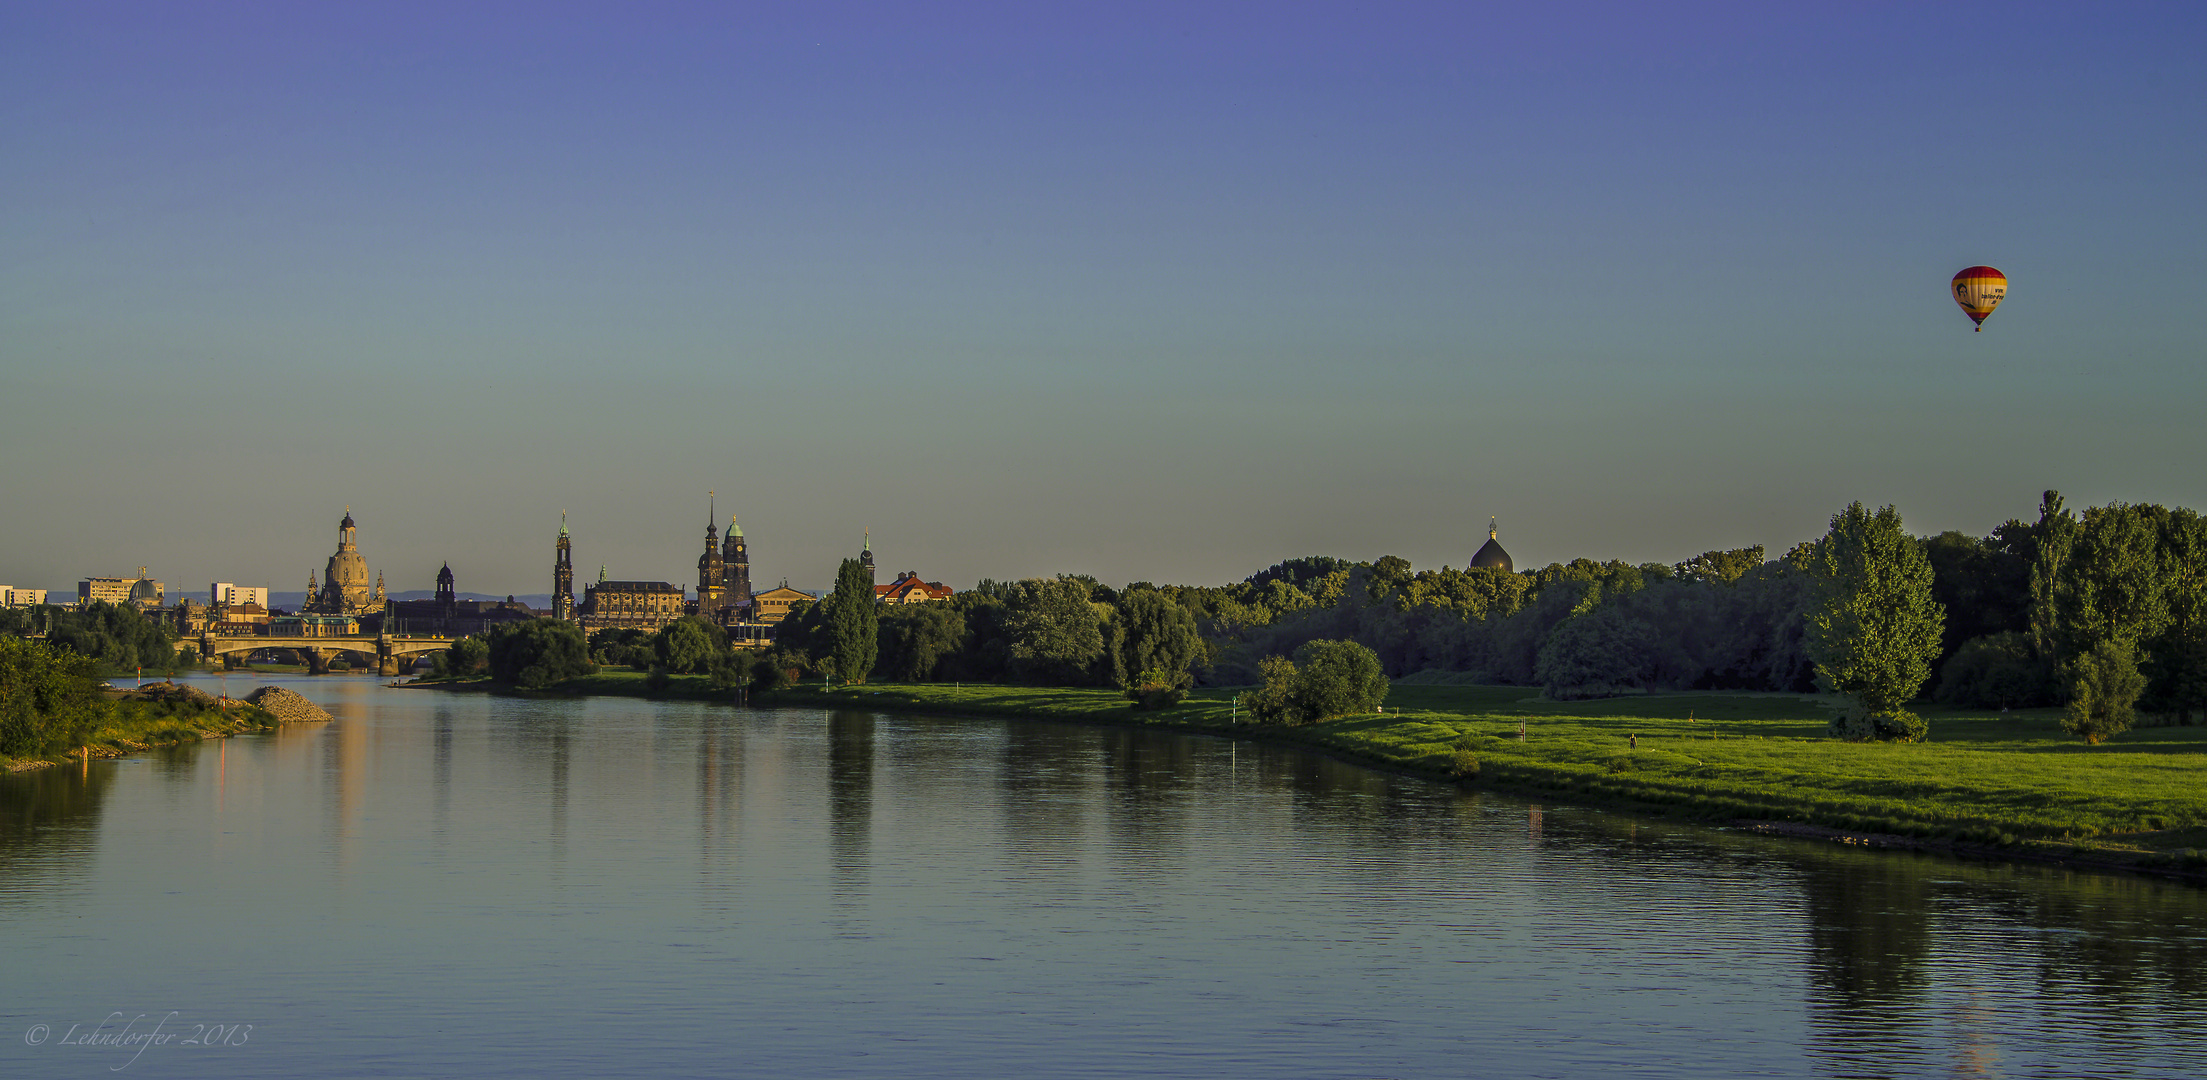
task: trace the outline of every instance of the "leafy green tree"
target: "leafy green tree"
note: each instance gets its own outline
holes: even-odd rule
[[[2039,521],[2032,527],[2029,590],[2029,626],[2034,648],[2040,657],[2054,663],[2063,657],[2066,643],[2061,618],[2064,597],[2065,569],[2078,532],[2077,521],[2064,509],[2063,500],[2058,491],[2048,490],[2042,494]]]
[[[1931,660],[1937,655],[1945,616],[1932,595],[1932,570],[1921,544],[1905,533],[1900,515],[1889,505],[1872,514],[1857,501],[1832,518],[1830,530],[1816,548],[1814,563],[1818,599],[1808,618],[1808,649],[1824,688],[1851,697],[1859,707],[1845,718],[1846,735],[1908,740],[1921,737],[1921,722],[1903,709],[1929,676]]]
[[[1301,714],[1294,693],[1297,670],[1293,662],[1285,657],[1275,655],[1263,658],[1256,665],[1261,684],[1258,689],[1244,693],[1240,702],[1252,715],[1254,722],[1292,724],[1300,722]]]
[[[1766,560],[1763,545],[1755,545],[1749,548],[1708,551],[1675,566],[1674,573],[1680,578],[1706,583],[1726,585],[1733,584],[1748,573],[1762,566]]]
[[[2071,698],[2061,722],[2064,730],[2094,745],[2129,728],[2133,720],[2135,703],[2146,688],[2146,679],[2138,670],[2134,646],[2126,639],[2110,638],[2099,641],[2069,665],[2073,680]]]
[[[880,613],[878,622],[880,644],[877,668],[893,679],[910,682],[935,680],[944,663],[964,649],[968,635],[966,620],[960,610],[945,601],[887,606]]]
[[[1375,652],[1354,641],[1341,640],[1308,642],[1296,652],[1292,696],[1298,713],[1308,723],[1340,716],[1374,712],[1385,697],[1390,686]]]
[[[87,656],[40,641],[0,635],[0,756],[21,757],[56,755],[83,745],[108,714],[108,704],[98,692],[97,662]]]
[[[1566,700],[1615,696],[1645,688],[1653,677],[1653,651],[1648,645],[1655,632],[1649,625],[1625,614],[1620,606],[1613,605],[1565,621],[1556,627],[1540,650],[1534,674],[1549,699]]]
[[[432,661],[433,671],[440,676],[464,678],[474,675],[486,665],[489,654],[488,643],[480,636],[470,635],[454,641],[448,649],[433,655]]]
[[[651,645],[652,657],[657,667],[672,674],[709,674],[724,663],[729,652],[727,635],[723,628],[699,616],[684,616],[662,627],[653,635]]]
[[[823,602],[836,670],[846,684],[863,684],[875,665],[879,647],[878,607],[871,579],[860,559],[844,559],[838,573],[835,589]]]
[[[1177,687],[1188,683],[1190,670],[1203,654],[1195,617],[1185,607],[1155,590],[1129,591],[1124,595],[1118,607],[1118,647],[1122,669],[1145,680],[1158,673],[1165,684]],[[1290,590],[1294,587],[1276,579],[1271,586]]]
[[[1010,635],[1009,650],[1019,675],[1031,681],[1057,685],[1080,685],[1092,681],[1092,667],[1104,653],[1103,618],[1091,600],[1092,590],[1083,582],[1067,578],[1023,580],[1008,605],[1006,628]]]
[[[595,672],[596,668],[589,660],[587,642],[580,628],[573,623],[551,619],[527,619],[500,624],[492,629],[487,642],[488,666],[493,679],[525,688],[541,688],[571,678]]]

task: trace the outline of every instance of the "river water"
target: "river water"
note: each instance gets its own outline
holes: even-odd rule
[[[337,721],[0,780],[0,1076],[598,1076],[955,1077],[2207,1076],[2207,891],[2150,880],[1869,851],[1658,822],[1393,778],[1298,752],[1188,736],[1034,722],[734,708],[621,699],[542,701],[385,688],[366,678],[274,679],[326,704]]]

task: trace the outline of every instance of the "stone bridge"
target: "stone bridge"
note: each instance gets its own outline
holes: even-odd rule
[[[327,673],[330,660],[341,654],[349,654],[374,661],[380,675],[398,675],[401,658],[448,649],[456,638],[450,636],[421,634],[320,636],[306,635],[244,635],[222,634],[210,631],[197,638],[200,656],[211,660],[226,655],[273,649],[296,650],[306,659],[310,674]]]

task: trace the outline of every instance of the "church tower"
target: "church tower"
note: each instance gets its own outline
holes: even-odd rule
[[[731,522],[723,542],[722,557],[723,564],[724,602],[731,610],[730,621],[750,620],[752,594],[746,541],[735,517],[731,514]]]
[[[860,560],[870,585],[876,582],[876,563],[870,547],[870,529],[864,532],[862,552]]]
[[[564,621],[572,620],[574,614],[573,585],[573,570],[571,560],[571,541],[563,510],[562,521],[557,540],[552,603],[552,618]]]
[[[448,619],[455,616],[457,603],[454,576],[447,561],[436,576],[435,600],[440,617]]]
[[[718,621],[718,611],[727,604],[724,584],[724,565],[718,541],[718,531],[713,519],[718,516],[716,509],[709,518],[703,553],[698,560],[698,588],[697,615],[708,620]]]

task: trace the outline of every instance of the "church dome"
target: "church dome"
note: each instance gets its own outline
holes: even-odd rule
[[[1496,568],[1506,573],[1514,573],[1514,564],[1510,556],[1498,541],[1496,528],[1490,523],[1490,538],[1477,551],[1470,562],[1468,569]]]

